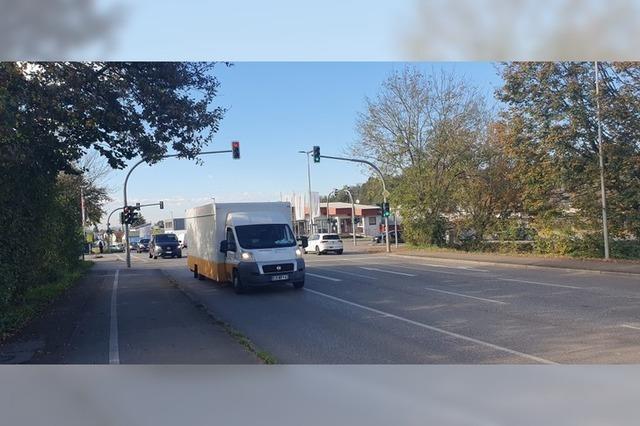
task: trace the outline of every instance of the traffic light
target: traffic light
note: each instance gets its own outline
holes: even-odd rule
[[[120,212],[120,222],[121,224],[125,224],[125,216],[124,212]]]
[[[319,163],[320,161],[320,147],[318,146],[314,146],[313,149],[313,155],[314,163]]]
[[[164,203],[163,201],[159,201],[159,207],[160,209],[164,209]]]
[[[240,159],[240,142],[238,141],[232,141],[231,145],[232,147],[232,158],[235,159]]]
[[[390,217],[391,213],[389,208],[389,204],[390,203],[386,202],[382,204],[382,209],[383,217]]]
[[[131,223],[130,218],[131,220],[131,213],[132,211],[130,207],[129,206],[125,206],[123,210],[123,224],[129,224]]]

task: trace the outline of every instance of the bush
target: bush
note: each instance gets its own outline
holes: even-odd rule
[[[443,246],[445,243],[445,235],[448,227],[448,223],[447,219],[441,216],[435,217],[426,217],[421,219],[407,220],[403,223],[405,240],[409,243],[415,245],[432,245]]]

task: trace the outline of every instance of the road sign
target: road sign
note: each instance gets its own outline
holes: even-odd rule
[[[390,196],[390,192],[389,191],[385,189],[383,192],[383,196],[385,197],[389,197]]]

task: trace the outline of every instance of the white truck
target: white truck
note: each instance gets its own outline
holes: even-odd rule
[[[291,207],[289,202],[258,202],[254,203],[212,203],[186,210],[186,239],[189,245],[187,263],[195,278],[202,279],[206,277],[218,282],[231,282],[236,293],[243,293],[248,287],[265,285],[282,282],[291,282],[296,289],[304,287],[305,273],[305,264],[291,227]]]

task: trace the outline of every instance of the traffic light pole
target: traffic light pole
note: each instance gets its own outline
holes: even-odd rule
[[[127,186],[129,178],[132,172],[141,164],[145,162],[145,159],[139,161],[131,167],[125,178],[123,192],[124,204],[123,208],[128,205],[127,198]],[[125,238],[126,262],[128,268],[131,268],[131,263],[129,241],[129,226],[127,222],[124,225],[125,234]],[[209,151],[201,152],[194,157],[197,157],[203,155],[215,154],[228,153],[233,152],[233,150],[223,150],[219,151]],[[162,159],[182,156],[182,154],[171,154],[169,155],[165,155],[159,158]]]
[[[358,163],[365,164],[369,166],[375,170],[378,174],[381,180],[383,187],[383,202],[386,206],[388,192],[386,188],[386,184],[382,173],[378,167],[374,164],[366,160],[332,156],[320,155],[321,158],[333,159],[336,160],[353,162]],[[389,253],[391,249],[389,237],[389,224],[388,217],[383,214],[385,223],[385,228],[386,250]]]
[[[109,231],[110,227],[110,218],[112,215],[114,213],[119,210],[123,210],[125,208],[123,207],[119,207],[115,209],[108,215],[107,224],[107,228]],[[159,206],[162,204],[159,202],[157,203],[144,204],[142,205],[136,206],[136,208],[139,207]]]

